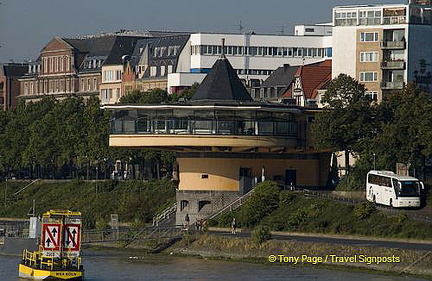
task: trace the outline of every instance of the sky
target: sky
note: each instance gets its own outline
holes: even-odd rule
[[[294,33],[294,25],[331,22],[331,8],[338,5],[404,3],[408,0],[299,0],[220,0],[216,1],[196,0],[115,0],[0,0],[0,62],[19,62],[33,60],[37,58],[42,48],[54,37],[74,37],[78,35],[94,34],[117,31],[121,29],[136,30],[159,30],[217,32],[238,32],[240,20],[245,31],[253,30],[257,33],[285,34],[290,35]]]

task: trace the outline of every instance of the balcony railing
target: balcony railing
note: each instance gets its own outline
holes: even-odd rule
[[[381,25],[381,18],[360,18],[359,21],[359,25]]]
[[[402,24],[406,24],[407,22],[407,17],[405,16],[385,16],[383,19],[383,24],[385,25]]]
[[[405,69],[405,61],[385,61],[381,62],[381,68],[384,69]]]
[[[403,41],[382,41],[381,44],[381,48],[384,49],[406,49],[406,43],[403,39]]]
[[[398,90],[403,89],[405,83],[403,82],[399,82],[400,81],[396,82],[382,82],[381,85],[381,89],[388,90]]]
[[[203,119],[199,120],[181,119],[139,119],[121,118],[119,119],[113,119],[111,125],[111,134],[152,134],[183,135],[238,135],[261,136],[272,136],[297,137],[298,133],[297,122],[293,121],[255,120],[208,120]]]

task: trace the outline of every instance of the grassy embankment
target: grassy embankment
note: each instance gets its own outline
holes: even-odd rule
[[[40,214],[51,209],[67,209],[83,212],[83,223],[85,228],[105,228],[110,219],[110,214],[117,213],[119,217],[119,221],[133,223],[138,226],[145,222],[150,222],[153,216],[175,201],[175,186],[169,181],[101,181],[86,182],[72,180],[74,181],[41,181],[35,183],[15,196],[15,193],[28,184],[28,182],[8,181],[7,186],[7,204],[4,208],[4,198],[5,182],[0,183],[0,217],[7,217],[28,218],[27,214],[31,207],[34,198],[36,205],[36,213]]]
[[[424,258],[425,251],[420,251],[390,248],[385,248],[361,246],[355,246],[336,244],[303,242],[292,240],[288,241],[274,240],[269,240],[259,244],[252,238],[243,238],[209,235],[187,237],[168,250],[177,254],[194,255],[198,255],[203,257],[220,258],[234,260],[261,262],[269,264],[303,266],[321,266],[359,268],[369,270],[375,270],[391,272],[396,274],[405,273],[409,273],[424,276],[428,278],[432,278],[432,254]],[[356,259],[345,262],[339,260],[340,257]],[[298,257],[299,259],[298,264],[287,258]],[[269,256],[277,257],[271,262]],[[421,260],[414,265],[413,262]],[[382,262],[385,256],[386,261]],[[380,262],[377,258],[382,258]]]
[[[384,213],[377,211],[374,205],[365,202],[354,205],[347,205],[336,202],[329,199],[308,197],[287,191],[279,191],[275,183],[265,182],[256,187],[255,192],[245,204],[235,211],[221,216],[212,224],[216,226],[229,227],[233,217],[236,217],[239,227],[252,229],[259,225],[266,225],[273,231],[301,232],[366,236],[400,238],[432,240],[432,223],[411,220],[404,212],[393,214]]]

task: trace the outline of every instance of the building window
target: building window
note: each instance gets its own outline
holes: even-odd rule
[[[181,200],[180,203],[180,211],[182,211],[186,208],[188,207],[189,203],[189,201],[185,200]]]
[[[120,70],[116,70],[116,80],[121,80],[122,78],[122,71]]]
[[[357,12],[353,11],[336,11],[334,15],[335,21],[335,26],[350,26],[357,25]]]
[[[93,90],[96,91],[97,89],[97,78],[93,78]]]
[[[108,70],[104,71],[103,81],[106,82],[115,80],[114,79],[114,74],[113,70]]]
[[[360,62],[377,62],[378,60],[378,52],[360,52]]]
[[[81,91],[84,92],[85,90],[85,80],[83,79],[81,79]]]
[[[108,94],[106,93],[108,93],[107,89],[102,89],[101,92],[101,96],[103,100],[107,100],[108,98]]]
[[[87,80],[87,90],[90,91],[91,91],[91,80],[89,77]]]
[[[366,91],[365,93],[365,97],[373,101],[377,101],[378,96],[378,92],[376,91]]]
[[[377,80],[377,72],[360,72],[360,82],[376,82]]]
[[[360,35],[360,41],[363,42],[378,42],[379,39],[378,32],[361,32]]]
[[[60,57],[60,71],[63,71],[64,69],[64,56]]]
[[[49,68],[49,72],[53,72],[53,59],[49,57],[48,60]]]
[[[379,10],[370,10],[368,11],[360,11],[359,14],[359,19],[360,17],[359,24],[362,25],[377,25],[381,24],[381,11]]]
[[[69,71],[70,69],[71,64],[70,59],[70,57],[68,56],[66,56],[66,63],[65,61],[66,67],[66,71]]]
[[[165,71],[165,67],[163,64],[161,67],[161,75],[159,76],[165,76],[166,75]]]
[[[24,95],[27,95],[28,93],[28,83],[26,83],[28,82],[24,83]]]
[[[173,72],[173,66],[172,65],[168,65],[167,70],[168,70],[168,74]]]
[[[207,205],[211,204],[211,201],[205,200],[201,201],[199,201],[198,204],[198,211],[200,211]]]
[[[57,72],[58,72],[58,58],[56,57],[55,56],[53,60],[54,62],[54,71]]]
[[[43,72],[46,73],[48,69],[47,64],[48,66],[47,59],[48,58],[43,58]]]
[[[150,69],[150,76],[156,76],[157,74],[157,67],[155,66],[151,66]]]

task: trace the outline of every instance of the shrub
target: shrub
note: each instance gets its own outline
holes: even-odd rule
[[[246,226],[252,226],[258,223],[263,218],[268,215],[279,207],[279,196],[280,190],[276,183],[271,181],[266,181],[259,184],[255,187],[255,190],[242,210],[240,222]]]
[[[295,195],[291,192],[287,191],[281,191],[279,195],[279,206],[282,207],[289,204],[295,199]]]
[[[252,234],[252,239],[254,243],[258,246],[259,246],[263,243],[271,238],[271,233],[267,225],[259,225],[259,226],[255,228]]]
[[[370,215],[376,211],[376,209],[374,205],[370,202],[362,202],[364,203],[359,203],[355,205],[354,212],[354,216],[359,219],[365,219],[369,217],[370,217]]]

